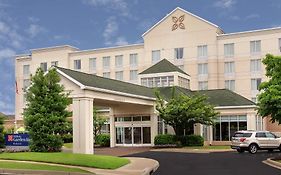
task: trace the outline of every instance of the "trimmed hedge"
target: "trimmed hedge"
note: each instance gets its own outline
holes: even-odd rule
[[[103,147],[109,147],[110,145],[110,135],[108,134],[99,134],[101,135],[97,135],[95,139],[95,144],[99,145]]]
[[[177,145],[177,140],[175,135],[167,134],[163,134],[165,135],[157,135],[154,139],[154,144],[158,146],[161,145]]]
[[[204,139],[202,136],[198,135],[193,135],[179,136],[168,134],[164,134],[166,135],[158,135],[154,138],[154,142],[155,146],[169,146],[173,145],[180,146],[203,146],[204,144]]]
[[[179,139],[182,145],[185,146],[203,146],[204,144],[204,138],[202,136],[198,135],[188,135],[180,137],[180,139]]]
[[[63,140],[64,143],[72,143],[73,142],[73,138],[72,134],[65,134],[61,136]]]

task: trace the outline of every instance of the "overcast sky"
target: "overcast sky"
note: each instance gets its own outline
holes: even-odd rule
[[[281,26],[281,0],[175,0],[0,0],[0,111],[9,114],[14,114],[14,96],[15,92],[14,63],[14,55],[18,54],[29,53],[30,49],[66,44],[75,46],[81,49],[87,49],[119,45],[138,43],[143,42],[141,35],[148,29],[176,7],[180,7],[205,19],[219,26],[227,33]]]

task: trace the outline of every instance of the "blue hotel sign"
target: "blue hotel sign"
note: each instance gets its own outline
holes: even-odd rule
[[[23,150],[28,149],[29,141],[29,135],[27,134],[6,134],[5,137],[5,142],[6,148],[16,149]]]

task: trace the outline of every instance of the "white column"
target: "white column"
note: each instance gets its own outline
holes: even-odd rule
[[[255,115],[256,117],[255,113],[247,113],[247,130],[256,130],[256,120]]]
[[[93,99],[91,98],[74,98],[73,101],[73,153],[92,154],[94,153],[93,140]]]
[[[110,108],[110,115],[109,113],[110,117],[110,147],[115,147],[116,143],[116,136],[115,121],[113,108]]]
[[[158,131],[158,115],[156,114],[152,114],[150,115],[151,117],[151,145],[155,146],[154,145],[154,139],[156,135],[157,137]]]

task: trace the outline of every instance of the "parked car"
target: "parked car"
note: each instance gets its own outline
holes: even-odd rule
[[[279,149],[281,152],[281,138],[272,133],[268,131],[253,131],[247,130],[249,131],[241,131],[235,132],[235,133],[232,138],[231,145],[231,149],[236,149],[239,153],[243,153],[244,151],[248,151],[253,154],[254,154],[259,150],[265,150],[272,151],[275,149]]]

